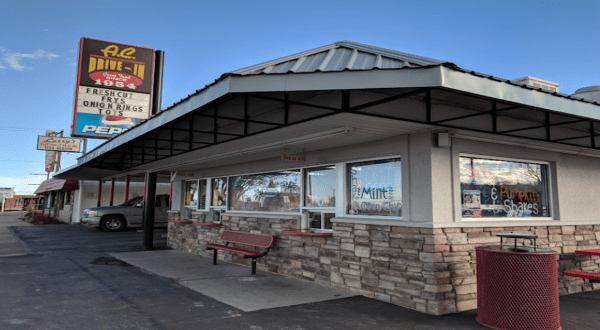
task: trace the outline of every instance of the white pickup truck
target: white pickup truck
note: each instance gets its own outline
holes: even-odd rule
[[[81,223],[87,226],[99,228],[104,231],[112,231],[110,232],[120,231],[128,227],[142,227],[143,203],[143,197],[139,196],[131,199],[117,206],[106,206],[84,209]],[[155,226],[167,226],[167,212],[169,209],[169,195],[157,195],[155,203]]]

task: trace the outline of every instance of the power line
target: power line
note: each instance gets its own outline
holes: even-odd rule
[[[0,126],[0,130],[12,130],[29,131],[33,131],[45,133],[45,131],[49,128],[44,128],[26,127],[20,127],[4,126]]]

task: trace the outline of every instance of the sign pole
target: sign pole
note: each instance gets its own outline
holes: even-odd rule
[[[164,61],[164,56],[165,52],[161,50],[155,50],[155,69],[153,85],[153,90],[152,109],[151,113],[153,117],[155,115],[161,110],[162,90],[163,73]]]
[[[58,172],[60,170],[61,166],[61,158],[62,152],[58,151],[57,152],[57,159],[55,167],[55,172]],[[65,132],[61,130],[60,135],[60,137],[63,137],[63,132]]]

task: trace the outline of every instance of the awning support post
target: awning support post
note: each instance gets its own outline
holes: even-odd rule
[[[125,201],[129,200],[129,193],[130,179],[130,175],[126,175],[125,190]]]
[[[146,200],[144,204],[144,248],[149,249],[153,249],[154,224],[155,210],[156,189],[157,177],[157,172],[150,173],[146,173]]]
[[[97,207],[100,207],[101,205],[102,188],[102,180],[98,180],[98,192]]]
[[[112,178],[111,180],[110,195],[109,206],[113,206],[114,194],[115,178]]]

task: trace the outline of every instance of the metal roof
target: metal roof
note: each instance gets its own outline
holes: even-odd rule
[[[74,180],[50,179],[43,181],[33,194],[38,194],[48,192],[60,190],[74,190],[79,188],[78,181]]]
[[[348,41],[342,41],[325,46],[266,62],[230,72],[231,75],[274,74],[291,73],[330,72],[348,70],[356,71],[361,70],[386,69],[412,68],[444,64],[454,65],[451,63],[429,58]]]
[[[411,117],[411,111],[403,111],[407,118],[393,117],[394,119],[441,127],[518,136],[522,138],[580,146],[600,150],[600,114],[598,104],[555,92],[551,92],[459,68],[451,63],[346,41],[343,41],[224,74],[213,83],[202,88],[154,116],[101,145],[78,159],[78,164],[55,175],[60,178],[71,178],[76,171],[88,172],[92,167],[94,179],[104,178],[119,173],[154,170],[161,161],[174,160],[178,157],[204,157],[204,152],[215,153],[214,147],[228,149],[236,139],[250,143],[250,136],[286,129],[289,134],[291,126],[350,111],[356,115],[368,115],[391,119],[390,113],[369,113],[379,105],[415,95],[424,98],[430,112],[416,119]],[[451,114],[446,111],[438,112],[434,103],[437,96],[455,103],[460,94],[461,101],[479,104],[479,108],[460,114]],[[363,104],[349,104],[350,94],[367,90],[388,95]],[[517,127],[504,127],[499,118],[512,120],[515,115],[527,119],[529,125],[521,124]],[[490,119],[485,127],[479,127],[482,118]],[[565,125],[574,128],[568,135],[563,129]],[[573,132],[580,132],[583,136],[576,136]]]

